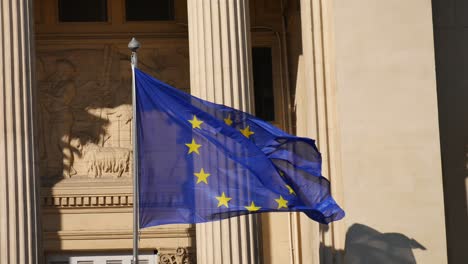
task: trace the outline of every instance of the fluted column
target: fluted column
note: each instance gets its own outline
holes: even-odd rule
[[[251,61],[250,25],[249,18],[249,0],[188,0],[188,13],[189,35],[191,92],[196,96],[213,102],[220,103],[248,112],[252,110],[253,87]],[[243,216],[217,222],[197,225],[196,231],[197,241],[197,263],[204,264],[247,263],[259,263],[260,252],[258,242],[259,232],[255,227],[257,217]]]
[[[341,169],[339,143],[337,134],[336,103],[334,59],[333,24],[333,1],[323,0],[300,0],[301,16],[302,46],[303,52],[299,62],[300,85],[296,93],[297,105],[296,109],[297,117],[297,135],[316,139],[323,161],[322,165],[323,175],[330,179],[333,197],[342,205],[341,186]],[[315,223],[302,214],[293,216],[293,222],[296,226],[294,246],[298,249],[294,257],[297,263],[342,263],[342,259],[338,252],[343,251],[344,235],[342,231],[342,221],[336,222],[326,226]]]
[[[34,142],[33,110],[34,106],[33,77],[32,42],[33,44],[32,21],[33,10],[30,0],[0,0],[0,264],[25,263],[23,264],[38,263],[38,231],[37,224],[36,173],[34,155],[35,151]]]

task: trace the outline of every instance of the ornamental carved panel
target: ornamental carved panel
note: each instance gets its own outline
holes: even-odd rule
[[[189,248],[184,248],[180,247],[176,249],[160,249],[159,252],[159,259],[161,264],[194,264],[196,263],[194,254],[193,254]]]
[[[37,99],[40,170],[41,175],[47,181],[54,181],[58,179],[81,178],[85,179],[114,178],[130,178],[132,169],[132,117],[131,74],[129,52],[125,44],[97,43],[85,43],[80,45],[52,42],[54,43],[39,43],[37,50]],[[139,54],[139,67],[157,78],[174,86],[189,91],[189,75],[188,46],[186,42],[162,43],[153,43],[148,41]]]

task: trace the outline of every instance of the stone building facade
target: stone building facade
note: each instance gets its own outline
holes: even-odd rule
[[[325,226],[318,225],[299,213],[275,213],[240,217],[199,225],[168,225],[141,230],[140,249],[144,263],[234,263],[378,263],[455,263],[468,258],[463,247],[468,240],[467,219],[467,127],[463,73],[452,74],[454,60],[459,67],[467,60],[445,50],[466,51],[457,44],[464,28],[462,19],[450,20],[458,1],[413,1],[355,0],[170,0],[166,1],[94,0],[0,0],[0,263],[130,263],[132,244],[132,136],[131,77],[128,42],[133,36],[143,43],[138,55],[140,68],[167,83],[205,99],[254,113],[287,131],[316,139],[324,160],[323,173],[331,181],[333,195],[348,213],[344,220]]]

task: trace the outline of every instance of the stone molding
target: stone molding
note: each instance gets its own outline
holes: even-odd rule
[[[53,187],[43,187],[41,190],[40,200],[41,206],[44,210],[57,209],[81,209],[85,208],[89,209],[98,208],[123,208],[130,209],[133,205],[133,195],[131,191],[131,184],[128,182],[115,182],[107,181],[103,182],[95,181],[93,182],[65,180],[57,184]]]
[[[41,197],[41,205],[44,209],[49,208],[89,208],[112,207],[124,207],[128,208],[133,206],[133,198],[131,192],[126,194],[113,194],[91,195],[68,195],[46,196]]]
[[[48,240],[90,240],[113,239],[132,239],[133,235],[131,230],[104,230],[82,231],[77,230],[75,231],[64,231],[44,232],[44,238]],[[191,237],[195,236],[195,231],[194,227],[180,228],[169,228],[161,228],[141,231],[141,239],[154,238],[182,238]]]

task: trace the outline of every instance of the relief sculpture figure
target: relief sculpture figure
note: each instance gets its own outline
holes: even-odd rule
[[[48,143],[46,148],[47,158],[47,174],[51,176],[56,175],[68,178],[77,173],[73,167],[74,157],[73,150],[71,146],[71,132],[74,121],[74,117],[71,105],[73,100],[76,95],[76,86],[74,80],[76,72],[74,65],[65,60],[57,60],[56,64],[57,70],[47,79],[48,85],[46,91],[42,91],[40,106],[43,115],[47,116],[42,120],[46,120],[47,124],[42,124],[44,127],[43,135],[46,139]]]
[[[80,173],[86,173],[89,178],[98,178],[111,176],[115,178],[126,177],[130,177],[130,170],[132,162],[132,152],[130,138],[130,131],[132,118],[131,105],[122,105],[112,108],[87,109],[88,113],[98,117],[109,121],[109,125],[106,129],[106,134],[101,137],[98,144],[90,143],[82,145],[78,145],[78,149],[81,154],[79,165]]]
[[[84,159],[87,163],[87,169],[88,177],[93,178],[99,178],[105,175],[114,175],[114,177],[119,178],[125,175],[129,176],[129,172],[131,165],[132,152],[129,148],[109,147],[98,147],[94,145],[88,145],[83,147],[83,155]]]

